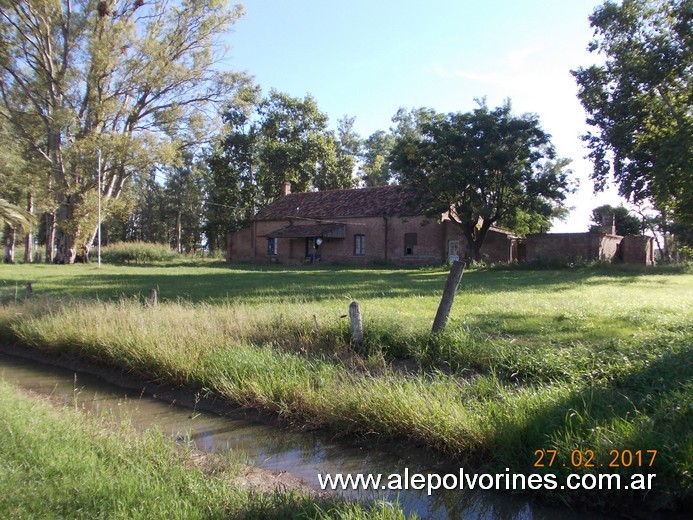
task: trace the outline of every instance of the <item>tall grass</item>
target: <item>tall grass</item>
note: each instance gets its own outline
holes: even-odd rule
[[[162,262],[174,260],[179,257],[178,253],[172,250],[167,244],[162,244],[136,241],[134,242],[117,242],[102,249],[102,259],[106,262],[116,264],[146,264],[156,262]]]
[[[122,518],[133,519],[287,518],[401,519],[405,516],[395,507],[385,504],[367,507],[335,500],[320,499],[289,491],[265,494],[244,490],[237,481],[239,475],[238,466],[214,456],[205,465],[194,465],[187,448],[175,446],[159,432],[151,431],[139,436],[125,424],[119,426],[67,409],[60,414],[43,402],[28,398],[9,385],[0,381],[0,437],[0,459],[3,469],[0,481],[0,511],[4,518]]]

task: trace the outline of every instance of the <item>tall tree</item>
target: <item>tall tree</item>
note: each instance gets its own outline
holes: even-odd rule
[[[371,186],[388,185],[393,176],[389,165],[390,153],[394,145],[395,139],[393,134],[382,131],[376,131],[367,138],[363,144],[362,161],[360,172],[360,177],[366,186]]]
[[[226,129],[207,159],[208,165],[205,232],[208,238],[210,247],[217,248],[225,244],[225,233],[242,228],[251,220],[255,212],[278,197],[283,183],[290,182],[294,191],[300,191],[348,188],[353,185],[354,156],[358,146],[358,137],[353,131],[353,120],[345,117],[339,124],[338,135],[328,129],[328,117],[320,111],[313,97],[296,98],[272,89],[267,97],[260,99],[258,91],[245,91],[246,105],[229,108],[224,114]]]
[[[338,125],[336,141],[336,158],[335,165],[337,176],[342,181],[336,181],[337,187],[351,187],[353,184],[352,176],[355,171],[357,159],[359,157],[362,146],[362,141],[360,137],[354,129],[355,117],[350,117],[345,115],[338,121]]]
[[[212,251],[225,248],[227,233],[239,230],[247,225],[254,214],[258,196],[257,187],[254,181],[255,165],[254,153],[257,136],[255,125],[246,113],[237,109],[229,109],[224,117],[228,130],[209,154],[207,158],[207,168],[204,230],[208,240],[208,245]]]
[[[590,231],[599,231],[604,222],[603,221],[604,215],[609,213],[613,214],[615,221],[616,234],[623,236],[630,235],[640,235],[643,229],[643,222],[627,208],[622,205],[615,207],[608,204],[597,207],[592,210],[591,220],[594,224],[590,226]]]
[[[438,114],[428,111],[416,128],[409,128],[399,137],[392,154],[392,166],[401,182],[414,187],[429,215],[447,214],[452,221],[460,225],[467,240],[469,259],[479,260],[483,242],[492,225],[510,225],[514,222],[530,217],[548,220],[564,200],[568,187],[566,160],[556,160],[550,137],[541,128],[535,115],[514,116],[509,102],[503,105],[491,110],[483,103],[474,111],[467,113]]]
[[[102,196],[105,201],[118,197],[134,172],[174,162],[183,144],[200,141],[205,106],[211,101],[227,99],[244,77],[236,74],[219,72],[214,65],[222,55],[218,39],[243,13],[240,7],[228,8],[223,0],[102,0],[0,0],[0,114],[8,120],[17,136],[32,153],[32,163],[46,171],[45,182],[55,194],[57,233],[57,262],[72,263],[78,250],[87,252],[96,230],[95,204],[99,176],[103,181]],[[98,172],[97,150],[101,150],[103,159]]]
[[[579,87],[579,98],[588,114],[587,123],[593,127],[583,138],[587,143],[594,166],[592,177],[598,190],[613,176],[621,194],[635,204],[651,201],[662,213],[666,222],[672,214],[675,220],[693,223],[693,165],[691,157],[693,128],[693,66],[693,5],[690,0],[624,0],[619,3],[610,0],[595,9],[589,20],[596,36],[587,49],[603,56],[604,63],[572,71]]]
[[[204,161],[196,160],[190,155],[186,155],[182,166],[173,168],[168,173],[164,189],[165,199],[167,207],[168,221],[174,226],[172,234],[173,238],[171,245],[180,253],[195,251],[202,245],[202,223],[204,191],[203,193]]]
[[[337,146],[335,135],[328,131],[328,116],[320,111],[315,100],[309,94],[302,99],[293,97],[273,89],[258,107],[258,135],[257,158],[258,165],[256,179],[262,197],[259,204],[265,204],[278,196],[283,182],[291,182],[295,191],[306,191],[313,188],[328,189],[347,187],[352,183],[351,172],[340,168],[336,158]]]

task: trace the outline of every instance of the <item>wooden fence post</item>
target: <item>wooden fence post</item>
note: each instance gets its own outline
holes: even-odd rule
[[[155,289],[150,289],[149,294],[147,298],[147,305],[152,307],[156,307],[158,302],[157,294],[157,290]]]
[[[362,319],[359,304],[354,300],[349,307],[350,324],[352,340],[352,343],[357,352],[361,352],[363,341],[363,330]]]
[[[463,275],[465,263],[461,261],[455,261],[452,266],[446,282],[442,297],[432,327],[432,332],[435,333],[445,329],[452,306],[455,294]]]
[[[27,298],[31,298],[33,295],[33,287],[31,282],[27,283],[27,287],[26,291],[27,293]]]

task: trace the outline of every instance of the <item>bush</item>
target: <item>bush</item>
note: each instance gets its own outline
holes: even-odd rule
[[[112,244],[102,250],[102,258],[105,262],[117,264],[130,264],[128,263],[143,264],[157,262],[169,261],[179,258],[178,254],[165,244],[138,242],[121,242]]]

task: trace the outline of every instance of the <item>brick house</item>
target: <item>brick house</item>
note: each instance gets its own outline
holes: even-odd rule
[[[291,193],[289,183],[282,186],[282,195],[274,202],[257,213],[249,227],[229,235],[227,245],[227,261],[265,261],[287,263],[299,263],[314,261],[359,264],[378,262],[426,265],[439,264],[465,256],[466,240],[459,226],[443,218],[437,220],[425,216],[416,202],[415,192],[406,187],[392,185],[357,189]],[[482,256],[491,261],[510,261],[517,258],[516,237],[501,229],[491,228],[482,247]]]

